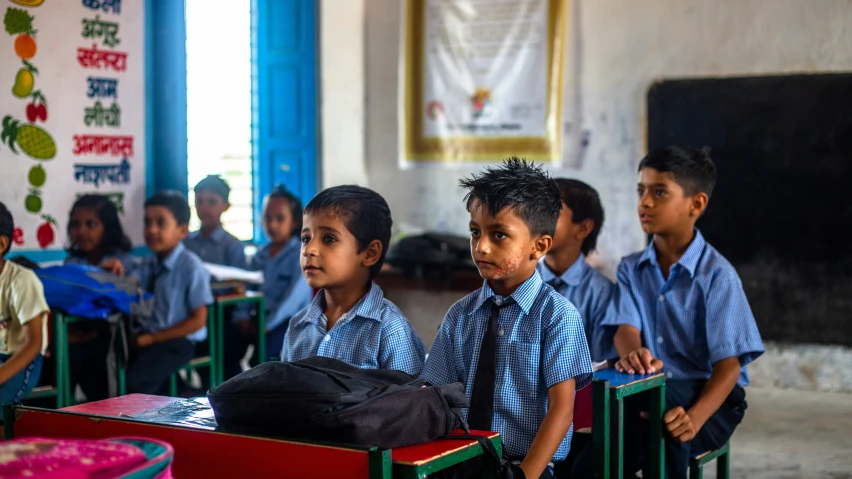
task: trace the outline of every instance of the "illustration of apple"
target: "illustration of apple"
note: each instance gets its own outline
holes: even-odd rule
[[[19,245],[19,246],[24,244],[24,235],[23,230],[19,227],[15,227],[14,229],[13,240],[14,244]]]
[[[55,241],[55,232],[54,228],[56,225],[56,221],[48,215],[42,215],[42,219],[46,221],[37,228],[37,240],[41,249],[45,249]]]

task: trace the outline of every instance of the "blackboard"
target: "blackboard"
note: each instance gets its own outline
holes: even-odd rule
[[[648,92],[648,149],[666,145],[709,146],[718,171],[718,181],[707,211],[697,224],[707,239],[737,267],[764,340],[852,345],[852,151],[852,74],[822,74],[659,81]]]

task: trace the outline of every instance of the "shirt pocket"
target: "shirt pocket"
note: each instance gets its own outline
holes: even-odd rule
[[[536,395],[541,384],[540,365],[540,342],[511,341],[506,343],[507,351],[506,357],[507,363],[503,365],[503,390],[516,391],[522,398]]]

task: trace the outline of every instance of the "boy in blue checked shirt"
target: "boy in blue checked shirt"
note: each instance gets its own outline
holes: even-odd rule
[[[614,284],[586,262],[586,256],[595,249],[598,235],[601,230],[604,219],[604,211],[597,191],[587,184],[578,180],[558,178],[556,182],[561,192],[562,207],[552,245],[546,256],[538,263],[537,270],[544,281],[569,300],[578,310],[582,318],[592,361],[602,361],[614,357],[611,334],[607,338],[601,323],[613,293]]]
[[[201,228],[197,231],[190,233],[184,241],[184,245],[191,251],[200,257],[204,262],[246,269],[247,264],[243,245],[239,240],[224,229],[221,222],[221,215],[230,208],[229,200],[230,188],[226,181],[217,175],[209,175],[200,181],[194,188],[196,213],[201,223]]]
[[[666,439],[666,475],[670,478],[686,478],[690,456],[720,447],[727,442],[742,419],[747,406],[743,386],[748,385],[747,365],[763,353],[764,347],[740,280],[733,266],[707,242],[695,227],[695,222],[705,210],[716,182],[716,171],[707,149],[668,147],[652,151],[640,163],[637,190],[639,199],[638,212],[643,231],[655,237],[648,247],[623,259],[617,271],[617,291],[604,321],[605,325],[616,327],[615,346],[620,357],[615,369],[623,372],[643,374],[663,371],[666,376],[666,412],[663,419]],[[625,445],[625,459],[632,457],[647,466],[647,445],[628,441]],[[645,430],[649,424],[639,416],[642,409],[625,412],[626,427]],[[648,437],[643,433],[624,436],[636,439]]]
[[[182,241],[186,236],[191,212],[185,196],[175,191],[163,191],[155,194],[145,202],[144,233],[146,244],[154,254],[145,258],[130,274],[142,288],[154,294],[154,308],[151,316],[143,318],[131,340],[131,355],[127,371],[127,393],[158,394],[171,374],[195,357],[197,343],[206,339],[207,309],[213,300],[210,288],[210,277],[201,260],[184,246]],[[111,269],[109,261],[101,265],[105,269]]]
[[[489,168],[483,173],[461,181],[461,186],[469,190],[465,200],[470,214],[471,254],[484,280],[482,287],[456,303],[448,312],[440,328],[424,368],[423,378],[435,385],[462,382],[471,405],[466,418],[471,429],[497,431],[502,435],[505,453],[527,478],[552,478],[552,461],[563,459],[569,451],[572,435],[574,392],[590,383],[592,369],[582,321],[576,308],[542,280],[536,269],[537,263],[550,249],[562,204],[558,186],[540,167],[512,157],[500,168]]]
[[[284,339],[281,355],[282,361],[295,361],[313,356],[336,358],[361,368],[398,370],[417,376],[422,371],[425,349],[422,341],[399,309],[384,297],[381,288],[372,281],[381,269],[390,240],[392,220],[389,207],[380,194],[366,188],[346,185],[326,189],[312,199],[305,209],[301,234],[301,267],[308,284],[314,288],[322,288],[307,308],[292,318]]]

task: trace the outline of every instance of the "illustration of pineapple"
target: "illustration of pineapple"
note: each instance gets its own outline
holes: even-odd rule
[[[30,124],[22,124],[9,115],[2,120],[2,132],[0,132],[0,140],[8,146],[13,152],[17,154],[16,145],[20,148],[22,152],[34,159],[41,160],[48,160],[54,158],[56,154],[56,143],[48,133],[40,127]]]

